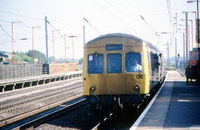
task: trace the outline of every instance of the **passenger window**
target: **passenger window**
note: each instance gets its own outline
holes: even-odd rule
[[[108,54],[107,57],[107,72],[110,73],[121,73],[122,71],[122,55],[120,54]]]
[[[125,64],[126,72],[141,72],[142,71],[141,60],[141,54],[139,53],[129,52],[131,53],[126,53],[125,58]]]
[[[159,63],[158,59],[158,55],[153,53],[151,53],[151,61],[152,67],[152,71],[154,71],[154,69],[158,69],[159,68],[158,63]]]
[[[99,73],[103,73],[103,54],[91,54],[89,55],[88,56],[88,73],[91,74]]]

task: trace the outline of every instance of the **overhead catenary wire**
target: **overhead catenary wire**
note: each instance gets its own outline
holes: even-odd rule
[[[51,24],[51,26],[60,36],[64,38],[64,36],[57,30],[59,29],[56,29],[47,19],[47,22],[50,26]]]
[[[33,26],[23,24],[19,24],[18,26],[22,26],[28,28],[32,28]],[[0,20],[2,22],[11,23],[11,21]],[[40,26],[41,27],[37,29],[40,30],[44,27]],[[9,24],[5,24],[5,26],[11,26]]]
[[[154,31],[156,36],[160,36],[156,30],[145,20],[143,16],[140,15],[141,19],[144,21],[145,21],[146,24]]]
[[[14,40],[6,30],[0,25],[0,26],[5,33],[12,39]]]
[[[112,4],[106,0],[103,0],[112,7],[125,16],[131,20],[138,23],[139,21],[131,17],[122,11]],[[156,29],[154,29],[152,25],[147,22],[141,15],[139,15],[140,19],[141,17],[144,22],[145,20],[146,25],[150,27],[150,29],[154,31],[156,33],[154,33],[150,36],[144,38],[146,38],[154,36],[158,36],[157,37],[159,40],[157,43],[160,41],[160,36],[158,32],[157,33]]]
[[[96,3],[107,12],[119,21],[127,27],[132,30],[136,32],[137,32],[137,31],[126,23],[124,22],[119,18],[111,12],[98,2],[95,0]]]
[[[2,30],[3,31],[5,32],[6,31],[6,35],[4,32],[4,36],[8,39],[6,41],[6,39],[2,41],[0,41],[0,45],[4,45],[5,47],[5,43],[7,43],[6,46],[10,46],[10,42],[12,41],[9,41],[7,36],[12,37],[8,34],[10,33],[8,30],[8,33],[3,27]],[[0,10],[0,13],[5,13],[9,15],[13,15],[18,17],[19,15],[19,17],[30,18],[34,20],[35,19],[44,21],[42,20],[44,19],[38,19],[36,18],[23,15],[21,15],[14,13],[3,11]],[[63,38],[54,39],[56,40],[60,40],[65,37],[58,31],[59,30],[55,28],[55,25],[51,24],[53,23],[48,20],[47,24],[51,26],[51,28],[55,30],[55,32],[56,32]],[[10,26],[9,23],[13,22],[8,20],[2,20],[1,18],[0,22],[5,23],[7,23],[4,25],[9,26]],[[31,28],[34,26],[25,25],[24,24],[20,25],[22,27]],[[17,46],[29,47],[29,45],[28,44],[22,44],[24,45],[19,45]],[[16,39],[15,37],[16,41],[15,39],[14,42],[19,41],[24,39],[20,38],[22,39]],[[23,38],[26,39],[27,42],[29,42],[31,38]],[[76,36],[76,38],[79,44],[80,43],[82,45],[80,42],[80,41]],[[39,39],[38,40],[42,41],[45,39],[43,38]],[[0,29],[2,27],[1,25]],[[39,30],[41,30],[40,28]],[[48,40],[50,40],[49,38]]]
[[[6,13],[7,14],[14,15],[22,17],[29,18],[37,20],[42,20],[43,22],[43,19],[33,17],[22,15],[9,12],[0,10],[1,13]],[[51,24],[48,20],[47,22],[59,35],[64,38],[64,36]],[[20,26],[29,27],[27,28],[32,28],[32,26],[24,25],[20,25]],[[8,23],[11,23],[9,21],[1,20],[0,21]],[[15,42],[16,42],[16,41],[15,40]]]
[[[173,22],[173,17],[171,9],[170,1],[168,0],[166,0],[168,11],[168,13],[171,25],[173,26],[174,25]]]
[[[2,20],[0,20],[2,22],[10,23],[10,21]]]
[[[65,37],[57,30],[59,29],[56,29],[47,19],[47,23],[50,25],[51,25],[52,28],[63,38]],[[79,39],[76,37],[77,41],[82,45]],[[56,38],[58,39],[53,39],[56,40],[60,40],[62,38]],[[48,40],[49,40],[49,39],[48,38]]]
[[[76,37],[75,37],[80,45],[83,46],[83,45],[80,40]]]
[[[11,35],[10,37],[10,35],[0,24],[0,26],[5,33],[13,40],[15,41],[13,42],[17,42],[14,40],[14,37],[13,39]]]
[[[132,18],[119,9],[113,5],[109,2],[105,0],[104,1],[114,8],[127,17],[134,21],[136,21],[136,20]],[[140,14],[140,18],[141,17],[144,22],[145,20],[145,23],[156,33],[153,35],[160,36],[156,30],[154,29],[152,25],[150,25]]]
[[[21,15],[22,14],[17,14],[5,11],[0,10],[1,14],[2,13],[13,15],[22,17],[27,18],[29,18],[37,20],[42,20],[43,22],[43,19],[29,16]]]
[[[84,17],[82,18],[96,31],[101,35],[103,34],[99,32],[88,20]]]
[[[103,0],[112,7],[125,16],[129,18],[134,21],[139,22],[137,20],[131,17],[125,13],[115,6],[106,0]]]
[[[18,42],[16,41],[26,39],[24,40],[32,39],[30,38],[26,38],[28,37],[24,38],[16,39],[15,37],[15,39],[11,37],[11,35],[7,32],[5,28],[4,29],[2,25],[0,25],[0,28],[2,28],[2,31],[6,33],[6,34],[9,38],[13,39],[14,42]],[[18,25],[26,28],[30,28],[30,30],[33,26],[22,24],[20,24]],[[10,26],[10,24],[11,23],[13,23],[11,21],[1,20],[0,21],[2,22],[9,23],[9,24],[5,24],[4,26]],[[12,42],[13,41],[5,40],[2,42],[1,43],[2,45],[6,43]],[[17,37],[22,37],[24,36],[17,35]],[[37,30],[42,30],[40,29],[39,29]]]

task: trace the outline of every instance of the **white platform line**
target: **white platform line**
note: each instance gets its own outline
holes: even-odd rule
[[[157,97],[163,88],[167,79],[168,75],[168,72],[167,74],[164,82],[159,90],[153,98],[146,108],[139,117],[136,121],[131,127],[130,130],[135,130],[138,126],[144,117],[151,107]]]

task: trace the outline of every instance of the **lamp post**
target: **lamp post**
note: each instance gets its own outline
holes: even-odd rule
[[[170,45],[172,42],[172,32],[162,32],[158,34],[170,34],[170,43],[168,41],[166,45],[167,45],[167,51],[168,49],[167,54],[167,66],[169,66],[169,62],[170,52],[169,53],[170,49],[169,43]],[[176,52],[176,47],[175,49],[175,54]]]
[[[188,12],[182,12],[185,13],[185,20],[186,24],[185,22],[186,34],[186,65],[189,65],[187,64],[188,62],[188,40],[189,42],[188,33],[188,26],[189,28],[188,21]]]
[[[192,64],[194,64],[194,58],[193,45],[193,20],[189,20],[191,19],[188,20],[191,22],[191,32],[192,44]]]
[[[83,47],[85,44],[85,26],[83,26]]]
[[[67,63],[66,60],[66,34],[64,34],[64,46],[65,58],[65,63]]]
[[[186,67],[188,65],[188,51],[191,49],[188,49],[188,45],[191,45],[189,44],[189,40],[188,39],[189,39],[189,34],[188,35],[189,25],[186,25],[185,34],[183,33],[183,42],[185,45],[183,45],[184,48],[186,46]],[[190,54],[189,57],[190,57]],[[184,41],[186,41],[184,42]],[[185,40],[184,40],[185,39]],[[184,50],[185,50],[185,49]],[[184,51],[185,52],[185,51]]]
[[[52,30],[52,36],[53,48],[53,61],[55,65],[55,58],[54,45],[54,31],[61,31],[59,30]]]
[[[186,58],[187,58],[187,66],[189,62],[189,65],[190,65],[190,53],[189,52],[190,51],[190,40],[189,39],[190,39],[190,34],[189,34],[189,25],[187,25],[187,29],[186,28],[187,36],[186,36],[186,41],[188,42],[186,43],[186,50],[188,51],[186,52]],[[188,53],[189,53],[189,54]]]
[[[16,23],[23,23],[20,21],[16,21],[18,22],[13,22],[11,23],[12,29],[12,65],[14,65],[14,51],[13,38],[13,24]]]
[[[36,27],[32,27],[32,64],[34,64],[34,28],[41,28],[41,26],[34,26]]]
[[[193,45],[193,38],[194,40],[193,34],[194,30],[193,32],[193,24],[192,20],[188,20],[191,21],[192,35],[191,33],[192,37],[192,47]],[[195,19],[196,21],[197,17],[196,11],[188,11],[188,13],[191,13],[195,14]],[[197,62],[198,60],[198,50],[196,54],[197,54]],[[193,1],[188,1],[188,3],[191,3],[195,1]],[[196,44],[196,47],[198,47],[198,41]],[[192,49],[192,53],[195,53],[193,51]]]
[[[53,48],[53,61],[55,65],[55,58],[54,55],[55,57],[54,53],[55,55],[54,50],[54,31],[56,30],[52,30],[52,36]]]
[[[169,55],[170,57],[169,50],[169,43],[167,41],[167,65],[169,68]]]
[[[16,22],[12,22],[12,65],[14,65],[14,52],[13,49],[14,51],[13,46],[13,24]]]
[[[193,20],[189,19],[187,20],[191,22],[191,24],[191,36],[190,36],[189,29],[190,27],[189,25],[187,25],[188,27],[188,38],[191,39],[189,38],[191,37],[192,46],[192,63],[194,66],[194,58],[193,45]],[[189,47],[188,45],[189,49],[189,65],[190,63],[190,41],[189,39],[188,41],[189,45],[188,43]],[[184,21],[186,19],[181,19],[181,21]]]
[[[182,56],[183,62],[183,67],[184,69],[186,64],[184,63],[186,63],[186,59],[184,58],[186,58],[185,53],[185,46],[186,48],[185,39],[185,33],[186,29],[181,29],[183,28],[180,29],[180,28],[177,30],[182,30],[184,32],[179,32],[182,33],[183,39],[183,58]],[[182,24],[178,25],[181,26],[185,26]]]
[[[197,29],[196,28],[197,32],[197,42],[198,46],[197,57],[199,57],[199,7],[198,3],[199,1],[198,0],[194,1],[188,0],[187,3],[191,3],[196,2],[197,6],[197,18],[196,22],[197,21],[196,27]],[[198,61],[198,58],[197,59]]]
[[[68,37],[72,38],[72,52],[73,62],[74,64],[74,37],[78,37],[74,35],[72,35]]]
[[[196,11],[194,11],[190,12],[195,14],[195,21],[197,18]],[[197,42],[196,47],[198,47],[198,43]],[[197,54],[198,56],[198,51]],[[198,60],[198,59],[197,58],[197,60]]]

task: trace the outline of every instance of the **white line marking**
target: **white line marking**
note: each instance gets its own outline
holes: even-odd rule
[[[163,88],[167,79],[168,75],[168,72],[165,79],[165,80],[161,87],[154,97],[146,108],[142,113],[138,119],[136,121],[131,127],[130,130],[135,130],[138,126],[144,117],[151,107],[157,97]]]
[[[182,99],[178,100],[178,102],[200,102],[200,100],[180,100]]]
[[[179,94],[179,96],[200,96],[197,94]]]

